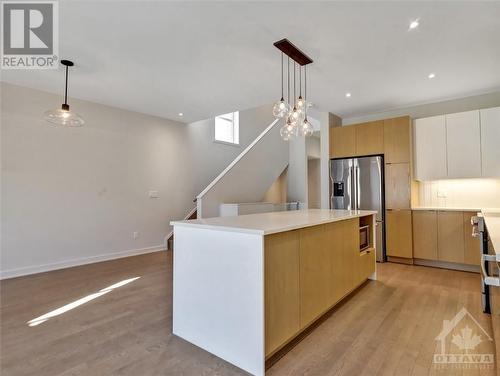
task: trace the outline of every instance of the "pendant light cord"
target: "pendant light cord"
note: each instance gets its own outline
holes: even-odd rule
[[[285,100],[284,99],[283,97],[284,87],[284,80],[283,57],[283,51],[281,54],[281,101]]]
[[[293,76],[293,83],[294,99],[294,106],[295,108],[296,98],[296,67],[296,63],[294,60],[294,64],[293,69],[294,69]]]
[[[299,99],[301,96],[301,91],[302,85],[301,76],[302,66],[299,66]]]
[[[289,104],[290,102],[290,59],[288,56],[287,71],[287,84],[288,96],[287,100]]]
[[[68,66],[66,66],[65,81],[65,89],[64,104],[67,105],[67,100],[68,84]]]
[[[305,81],[304,88],[305,89],[304,96],[304,108],[305,120],[307,120],[307,106],[308,108],[307,101],[307,65],[305,65],[304,68]]]

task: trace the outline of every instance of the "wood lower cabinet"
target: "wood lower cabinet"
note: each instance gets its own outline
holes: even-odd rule
[[[287,232],[265,236],[265,342],[266,358],[272,355],[366,280],[375,270],[375,251],[359,252],[359,218],[355,218]],[[372,216],[363,220],[374,224]]]
[[[438,260],[438,234],[437,211],[413,211],[412,215],[413,231],[413,257],[419,259],[434,260]]]
[[[356,155],[356,138],[355,127],[351,126],[339,126],[330,128],[330,158],[352,157]]]
[[[473,237],[472,234],[471,218],[477,215],[477,212],[463,212],[463,218],[464,240],[464,263],[472,265],[480,265],[480,242],[479,237]]]
[[[384,121],[374,121],[356,125],[351,127],[355,128],[356,142],[356,155],[361,156],[380,154],[384,153]]]
[[[412,214],[413,220],[413,251],[415,263],[419,263],[418,259],[440,262],[444,262],[441,264],[436,264],[436,266],[455,268],[462,270],[474,271],[475,269],[466,266],[471,265],[478,267],[480,264],[480,247],[479,238],[472,237],[471,217],[477,215],[477,212],[448,211],[440,210],[414,210]],[[461,264],[455,266],[445,263]],[[423,265],[430,265],[426,263]]]
[[[387,256],[410,259],[413,257],[412,244],[412,214],[411,210],[386,210],[386,250]]]
[[[461,211],[438,211],[438,260],[447,262],[460,263],[464,263],[464,238],[463,215]]]
[[[299,283],[299,231],[291,231],[270,235],[265,237],[265,309],[266,325],[265,340],[267,349],[276,349],[293,337],[300,329]]]

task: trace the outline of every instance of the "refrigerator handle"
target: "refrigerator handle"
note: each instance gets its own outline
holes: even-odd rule
[[[361,195],[361,191],[359,175],[359,171],[360,169],[358,165],[356,165],[355,170],[356,191],[356,210],[360,210]]]
[[[350,186],[351,190],[350,195],[350,210],[355,210],[356,208],[356,194],[357,196],[356,188],[355,169],[355,167],[351,165],[350,170]]]

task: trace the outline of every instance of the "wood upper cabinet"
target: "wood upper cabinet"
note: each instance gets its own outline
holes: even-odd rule
[[[411,209],[411,197],[410,174],[410,167],[409,163],[397,163],[395,164],[386,164],[385,169],[385,193],[386,209]]]
[[[384,153],[384,121],[374,121],[351,126],[355,128],[356,146],[356,156],[363,156],[376,154],[380,154]]]
[[[479,111],[470,111],[446,115],[446,139],[447,161],[447,170],[449,178],[468,178],[481,177],[481,137]]]
[[[433,117],[425,118],[415,120],[413,129],[414,143],[414,157],[415,179],[420,180],[433,180],[446,178],[447,174],[446,130],[446,121],[445,116],[437,116]]]
[[[414,258],[432,260],[438,260],[438,234],[437,211],[418,210],[412,212],[413,236],[413,254]]]
[[[464,224],[463,213],[459,211],[438,211],[438,260],[448,262],[459,263],[463,264],[465,260],[464,255]]]
[[[406,258],[413,258],[412,243],[412,214],[411,210],[386,210],[386,250],[387,256]]]
[[[463,218],[464,240],[464,262],[467,264],[476,265],[480,265],[480,241],[478,237],[472,237],[472,231],[471,218],[477,215],[477,212],[463,212]]]
[[[338,127],[333,127],[329,128],[330,134],[330,158],[351,157],[356,155],[356,135],[354,126],[340,126]]]
[[[486,109],[480,110],[481,138],[482,171],[482,177],[500,177],[500,149],[499,145],[500,135],[500,107]]]
[[[299,283],[299,231],[290,231],[266,236],[265,237],[265,317],[266,323],[265,338],[266,356],[278,349],[298,332],[300,328]]]
[[[410,163],[411,157],[410,147],[411,139],[410,135],[411,133],[411,119],[407,116],[383,120],[384,134],[383,138],[384,146],[385,163]]]

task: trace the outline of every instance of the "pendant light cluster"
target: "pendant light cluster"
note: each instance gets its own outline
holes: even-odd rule
[[[61,60],[61,64],[65,66],[65,85],[64,102],[61,107],[61,109],[51,110],[45,112],[44,115],[45,120],[53,124],[70,127],[79,127],[84,125],[84,121],[82,117],[75,113],[70,111],[69,103],[67,103],[68,85],[68,71],[69,67],[74,65],[73,61],[65,60]]]
[[[313,127],[307,118],[307,109],[308,105],[307,98],[307,73],[306,66],[313,61],[305,55],[286,39],[284,39],[273,44],[281,51],[281,99],[273,105],[273,116],[284,119],[284,124],[280,130],[280,134],[283,140],[287,141],[298,136],[306,137],[312,135],[314,131]],[[287,54],[287,95],[285,100],[284,89],[284,54]],[[304,74],[304,96],[302,96],[302,71]],[[291,87],[290,83],[292,77],[293,85],[293,93],[290,92]],[[298,74],[299,87],[297,91],[296,78]],[[289,62],[291,58],[293,63]],[[292,66],[293,72],[290,71]]]

